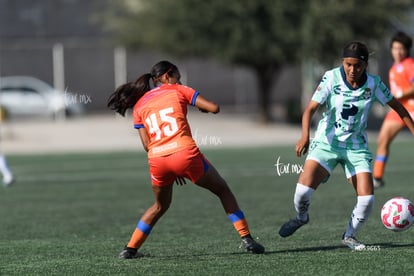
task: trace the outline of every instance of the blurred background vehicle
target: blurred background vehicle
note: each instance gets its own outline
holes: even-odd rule
[[[3,118],[26,117],[41,117],[50,118],[58,120],[68,117],[82,114],[84,110],[83,106],[77,102],[66,98],[71,94],[67,91],[61,91],[57,90],[47,83],[37,78],[26,76],[7,76],[5,77],[0,77],[0,108]]]

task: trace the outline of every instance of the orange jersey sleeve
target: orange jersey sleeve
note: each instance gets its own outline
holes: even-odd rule
[[[411,57],[407,57],[401,62],[397,64],[393,64],[389,71],[389,76],[390,90],[395,97],[398,93],[407,89],[414,83],[414,59]],[[399,100],[408,110],[414,110],[414,96],[413,98]]]
[[[177,84],[164,84],[146,93],[135,105],[133,111],[134,128],[145,128],[150,138],[150,142],[148,146],[148,157],[164,156],[188,148],[197,146],[194,140],[193,140],[189,124],[187,120],[187,105],[195,105],[195,101],[199,93],[193,89],[189,87]]]

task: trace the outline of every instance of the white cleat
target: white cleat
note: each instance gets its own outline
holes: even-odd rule
[[[351,249],[357,251],[362,251],[366,249],[366,246],[354,238],[355,237],[349,236],[351,237],[343,237],[342,242],[343,244],[347,246]]]

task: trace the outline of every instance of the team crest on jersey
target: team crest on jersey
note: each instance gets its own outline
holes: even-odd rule
[[[364,92],[363,97],[364,99],[368,99],[371,98],[372,92],[370,88],[366,88]]]

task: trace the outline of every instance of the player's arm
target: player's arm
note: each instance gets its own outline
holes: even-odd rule
[[[410,98],[414,97],[414,82],[412,82],[410,87],[409,88],[404,90],[403,92],[402,90],[394,96],[399,100],[402,99]]]
[[[202,96],[200,95],[198,95],[195,102],[195,106],[199,108],[200,111],[205,112],[210,112],[215,114],[219,112],[220,110],[220,109],[219,105],[215,103],[208,100]]]
[[[146,152],[147,151],[148,153],[148,146],[150,142],[150,139],[147,132],[145,128],[139,128],[138,131],[142,144]]]
[[[403,105],[397,100],[394,97],[392,100],[387,103],[390,107],[394,109],[399,115],[409,129],[414,136],[414,123],[410,115]]]
[[[312,118],[315,112],[319,107],[320,105],[318,102],[311,100],[306,108],[303,113],[302,118],[302,133],[301,138],[297,141],[295,150],[298,157],[302,156],[302,154],[306,154],[308,150],[309,145],[310,133],[310,127]]]

